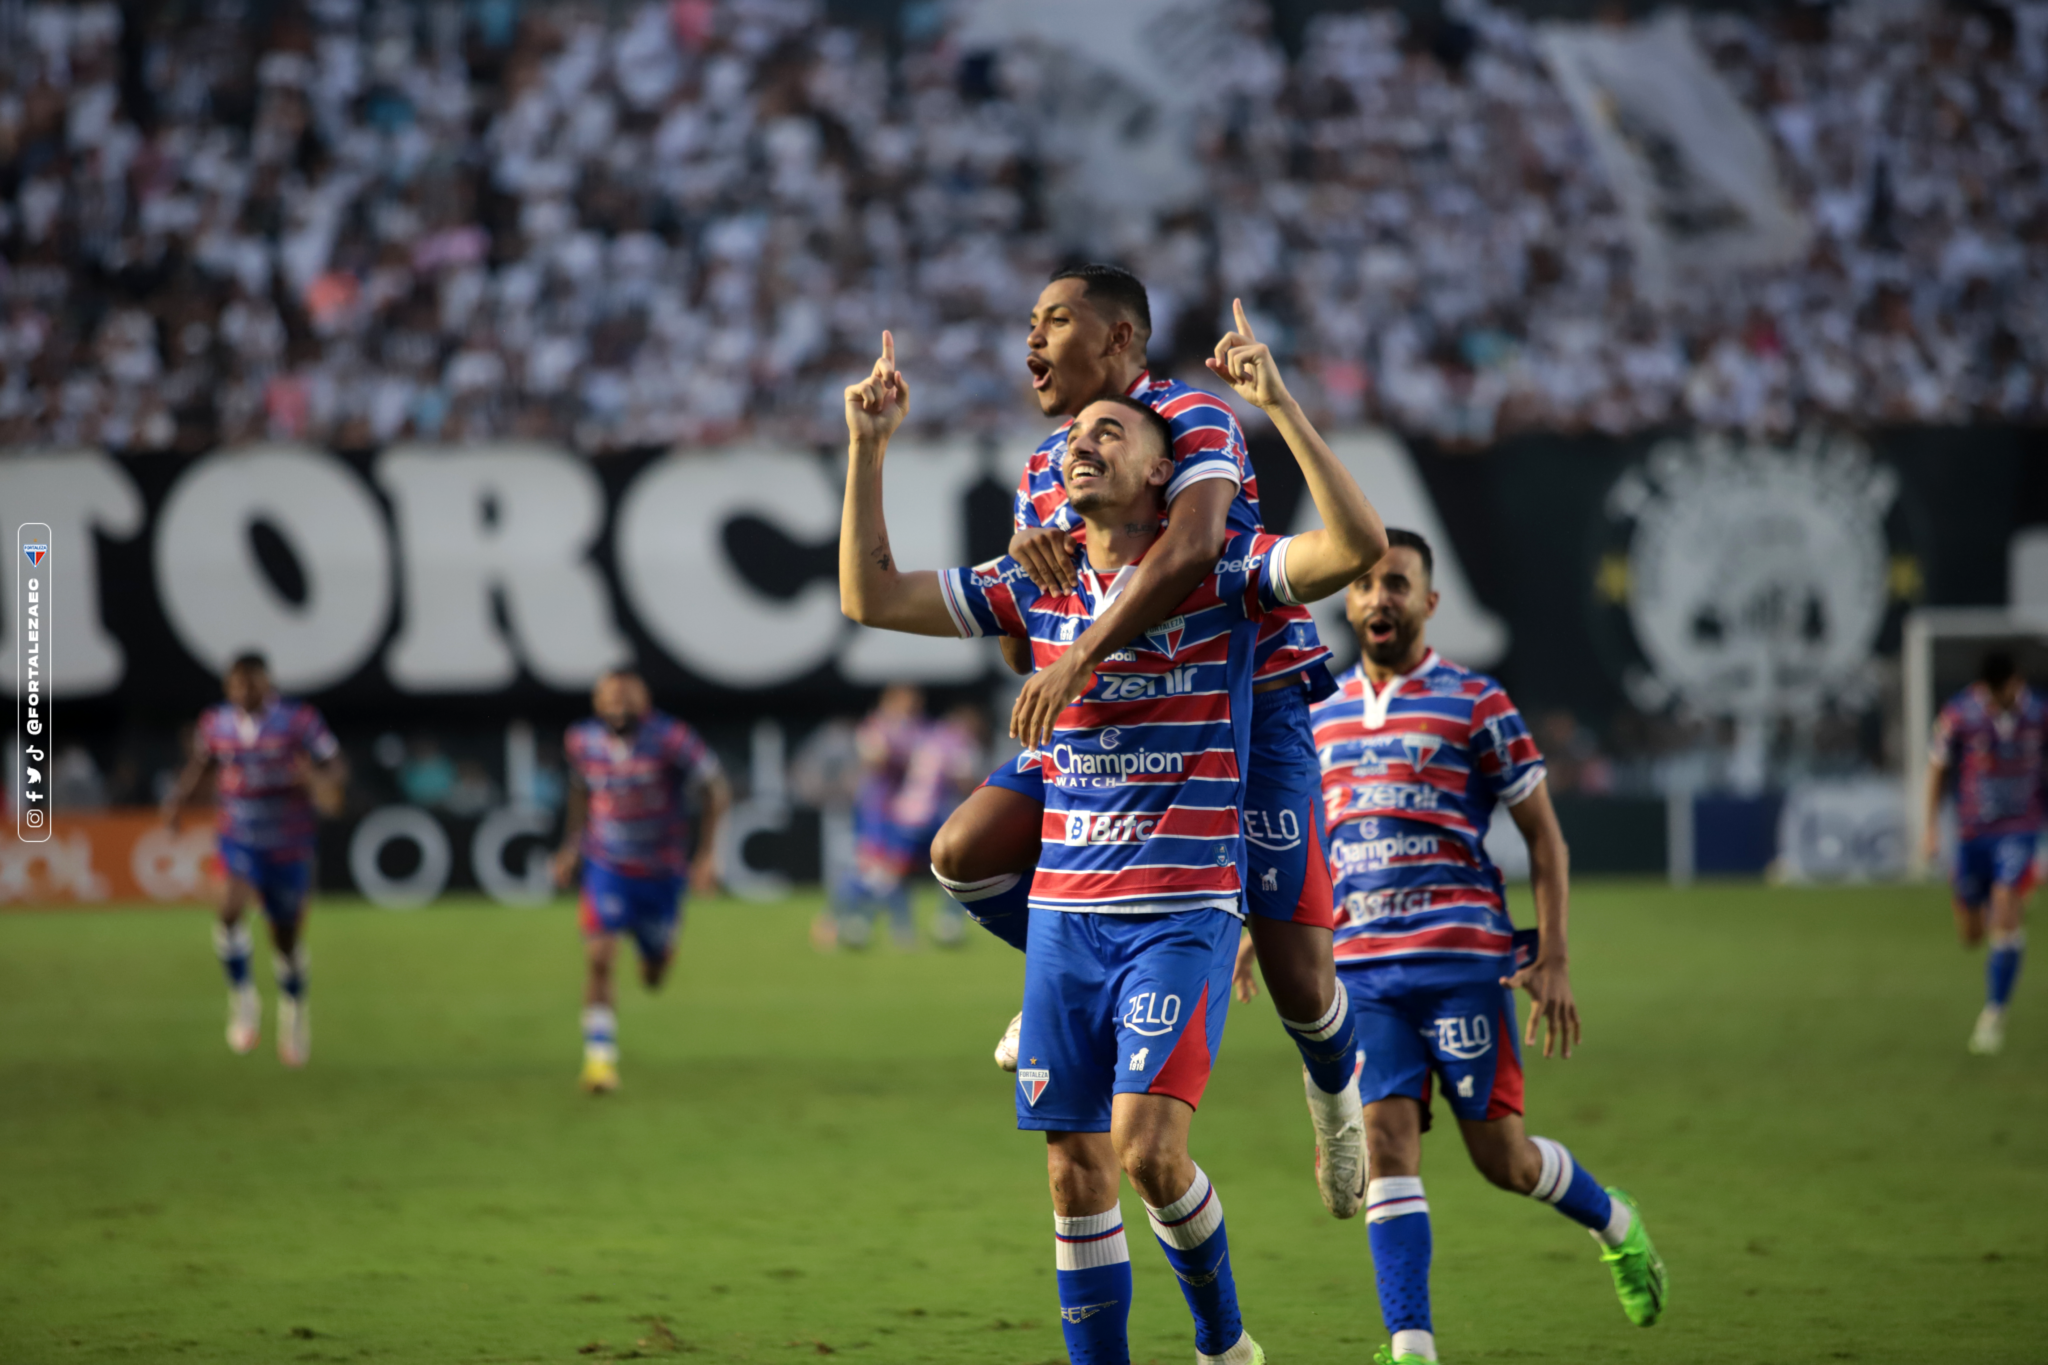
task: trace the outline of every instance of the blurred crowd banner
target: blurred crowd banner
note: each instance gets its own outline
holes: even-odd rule
[[[590,458],[547,446],[394,447],[369,455],[269,444],[190,458],[81,451],[0,457],[0,514],[47,523],[70,590],[56,602],[55,699],[105,699],[130,718],[185,717],[218,695],[217,672],[242,649],[264,649],[285,689],[368,713],[411,697],[522,703],[582,692],[605,666],[635,660],[667,698],[711,697],[766,715],[896,678],[973,684],[999,667],[991,650],[851,627],[838,612],[835,548],[841,473],[831,454],[759,447]],[[1905,609],[1920,603],[2001,605],[2048,593],[2026,577],[2048,557],[2024,552],[2048,522],[2048,436],[2039,430],[1974,428],[1807,434],[1783,444],[1690,433],[1626,439],[1527,436],[1480,453],[1441,452],[1370,431],[1341,434],[1334,444],[1393,523],[1421,529],[1438,543],[1442,606],[1432,636],[1445,655],[1500,673],[1524,708],[1564,707],[1588,723],[1675,710],[1748,724],[1872,706]],[[895,545],[904,564],[939,568],[1000,552],[1020,452],[962,443],[892,450],[887,493]],[[1268,437],[1253,434],[1267,524],[1295,530],[1307,506],[1293,465]],[[1346,647],[1337,605],[1325,604],[1325,634]],[[18,623],[0,624],[10,653]]]

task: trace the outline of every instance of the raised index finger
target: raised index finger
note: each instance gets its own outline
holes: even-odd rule
[[[1250,341],[1255,342],[1256,338],[1240,299],[1233,297],[1233,311],[1237,330]]]
[[[882,353],[881,358],[885,371],[893,373],[896,367],[895,362],[893,336],[890,331],[885,330],[882,334]]]

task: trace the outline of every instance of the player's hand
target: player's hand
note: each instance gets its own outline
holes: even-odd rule
[[[1253,939],[1247,932],[1241,938],[1234,969],[1232,987],[1234,999],[1240,1004],[1248,1002],[1258,994],[1258,987],[1254,965],[1257,957]]]
[[[565,847],[558,850],[552,858],[551,871],[554,884],[558,889],[564,889],[568,887],[574,875],[580,851],[574,847]]]
[[[885,330],[882,335],[882,350],[867,378],[844,391],[845,413],[850,435],[856,441],[886,443],[907,416],[909,403],[908,380],[896,368],[892,334]]]
[[[719,893],[721,878],[717,857],[714,851],[707,849],[693,860],[690,873],[691,891],[699,897],[713,896]]]
[[[1268,347],[1258,342],[1240,300],[1233,299],[1235,328],[1219,339],[1212,356],[1205,361],[1208,368],[1226,381],[1243,398],[1265,411],[1289,401],[1289,395]]]
[[[1050,743],[1054,726],[1063,710],[1093,685],[1095,675],[1078,651],[1070,650],[1053,663],[1039,670],[1026,679],[1014,705],[1009,730],[1010,736],[1027,749],[1041,749]]]
[[[1024,569],[1028,577],[1043,593],[1071,593],[1077,585],[1076,548],[1070,533],[1051,527],[1037,527],[1018,530],[1009,543],[1008,552]]]
[[[1512,976],[1501,978],[1501,984],[1529,992],[1531,1003],[1523,1040],[1524,1046],[1534,1045],[1540,1020],[1543,1026],[1543,1057],[1551,1057],[1555,1046],[1566,1059],[1580,1038],[1580,1023],[1565,964],[1560,960],[1540,958]]]
[[[1922,854],[1924,861],[1930,865],[1938,863],[1940,848],[1940,830],[1931,824],[1924,834]]]

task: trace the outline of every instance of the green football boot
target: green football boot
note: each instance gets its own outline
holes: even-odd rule
[[[1377,1349],[1373,1358],[1373,1365],[1435,1365],[1422,1357],[1413,1353],[1394,1356],[1389,1345]]]
[[[1643,1327],[1653,1326],[1660,1318],[1668,1297],[1668,1277],[1665,1267],[1648,1234],[1645,1222],[1634,1199],[1620,1188],[1608,1188],[1610,1198],[1625,1205],[1631,1213],[1630,1227],[1623,1243],[1619,1247],[1603,1248],[1602,1259],[1609,1266],[1621,1305],[1630,1322]]]

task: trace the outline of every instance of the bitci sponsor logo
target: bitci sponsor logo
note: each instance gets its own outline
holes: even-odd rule
[[[1159,824],[1159,816],[1150,813],[1077,812],[1067,814],[1064,844],[1071,845],[1141,844],[1153,834]]]

